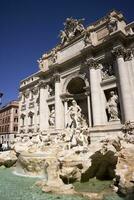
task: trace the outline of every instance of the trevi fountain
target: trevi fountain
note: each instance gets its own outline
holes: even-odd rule
[[[32,200],[59,199],[82,200],[86,199],[93,200],[119,200],[124,199],[129,200],[134,199],[134,164],[133,160],[134,150],[134,106],[133,102],[134,94],[134,84],[133,75],[134,59],[133,55],[134,51],[134,46],[133,41],[134,35],[133,22],[127,25],[122,14],[116,11],[111,11],[108,15],[86,28],[83,26],[83,19],[77,20],[72,18],[67,18],[64,24],[64,30],[60,32],[60,44],[39,59],[39,71],[27,78],[21,81],[20,87],[19,108],[19,131],[15,138],[10,141],[11,150],[0,152],[0,199],[5,200]]]

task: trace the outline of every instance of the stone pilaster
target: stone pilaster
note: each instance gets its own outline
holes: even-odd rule
[[[18,116],[18,136],[20,134],[20,130],[22,125],[21,113],[22,99],[22,93],[20,93],[19,96],[19,103]]]
[[[103,125],[106,124],[106,120],[105,114],[106,116],[105,109],[102,97],[102,93],[100,84],[101,78],[100,80],[101,74],[100,64],[95,60],[93,59],[89,59],[87,65],[88,63],[89,68],[90,82],[91,98],[92,108],[93,122],[93,126]]]
[[[27,136],[28,133],[29,125],[28,121],[29,123],[29,119],[28,115],[29,109],[28,110],[29,104],[29,98],[30,92],[28,88],[24,93],[24,97],[25,101],[24,103],[25,109],[25,113],[26,115],[24,121],[25,133]]]
[[[68,110],[68,100],[66,98],[64,101],[64,128],[66,128],[67,124],[67,118],[66,114]]]
[[[91,112],[91,108],[90,95],[89,87],[85,88],[86,90],[85,94],[87,98],[88,114],[88,124],[90,128],[92,125]]]
[[[132,88],[133,98],[134,100],[134,49],[132,49],[131,52],[131,58],[130,56],[131,60],[130,58],[129,63],[132,63],[130,64],[131,66],[131,75],[132,85],[131,83]]]
[[[58,129],[63,129],[64,127],[64,107],[62,101],[60,97],[61,93],[61,85],[60,76],[59,74],[55,74],[54,76],[55,80],[55,128]]]
[[[38,123],[39,125],[38,116],[38,105],[36,101],[35,104],[35,113],[34,124],[34,128],[36,132],[39,127]],[[36,100],[37,100],[37,99],[36,98]]]
[[[48,121],[48,117],[49,111],[47,102],[48,94],[48,86],[44,81],[40,81],[39,86],[40,90],[40,94],[39,99],[40,97],[39,102],[39,106],[40,122],[40,131],[48,130],[49,126]]]
[[[121,46],[114,48],[114,50],[112,52],[116,59],[117,65],[117,74],[119,82],[118,86],[119,88],[120,99],[121,109],[122,117],[123,121],[129,121],[127,120],[134,121],[134,110],[133,97],[131,91],[131,86],[129,78],[129,73],[127,60],[130,58],[130,51],[126,50]]]
[[[13,131],[14,118],[14,114],[13,111],[14,113],[14,108],[11,108],[10,113],[11,111],[10,118],[10,127],[9,128],[11,134]]]

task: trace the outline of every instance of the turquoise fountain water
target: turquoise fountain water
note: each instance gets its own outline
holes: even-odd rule
[[[65,200],[83,200],[85,199],[81,197],[60,195],[48,194],[42,192],[39,188],[35,186],[35,182],[40,179],[36,178],[32,178],[28,177],[17,176],[12,173],[12,169],[5,169],[1,167],[0,170],[0,200],[58,200],[56,199]]]
[[[43,193],[40,188],[39,188],[35,186],[35,182],[39,180],[39,178],[35,178],[19,176],[14,175],[11,168],[9,169],[1,167],[0,168],[0,200],[58,200],[56,199],[65,200],[88,200],[79,196],[63,195],[58,195]],[[108,196],[103,199],[105,200],[122,200],[124,199],[116,195],[112,196]],[[85,191],[85,186],[84,189]]]

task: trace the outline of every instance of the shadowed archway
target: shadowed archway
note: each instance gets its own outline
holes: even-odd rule
[[[68,83],[67,87],[67,91],[71,94],[81,94],[85,92],[84,86],[85,88],[86,86],[85,82],[82,78],[78,77],[74,77],[76,78],[72,78],[70,82]]]

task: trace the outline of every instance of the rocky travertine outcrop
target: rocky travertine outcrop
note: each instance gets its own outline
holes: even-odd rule
[[[10,167],[14,165],[16,163],[17,159],[17,157],[14,151],[3,151],[5,152],[1,152],[0,155],[0,166]]]
[[[134,197],[134,158],[133,160],[134,152],[134,126],[128,120],[122,128],[123,136],[121,139],[121,143],[122,147],[118,154],[118,161],[117,163],[115,172],[116,172],[115,184],[118,188],[117,189],[118,192],[126,196],[133,194],[133,199]]]
[[[116,167],[115,174],[116,172],[115,185],[118,187],[117,190],[119,193],[127,196],[128,195],[134,193],[134,157],[133,159],[134,153],[134,144],[124,143],[124,147],[121,151],[119,156],[118,157],[118,161]]]
[[[133,130],[131,126],[127,124],[123,128],[123,133],[118,136],[114,138],[105,138],[103,141],[91,144],[89,142],[89,136],[87,130],[81,130],[77,129],[69,132],[69,130],[64,132],[59,133],[53,136],[49,133],[45,136],[36,137],[31,140],[22,141],[20,146],[20,141],[14,145],[14,149],[18,156],[18,160],[16,166],[16,170],[21,173],[28,175],[37,176],[43,176],[44,180],[36,184],[41,186],[43,191],[47,192],[64,193],[75,193],[72,183],[77,181],[84,182],[89,180],[94,177],[101,180],[114,180],[113,189],[124,195],[134,192],[134,176],[133,157],[134,153],[133,134]]]

